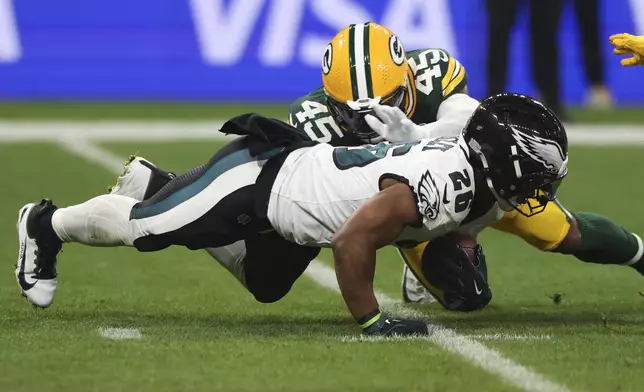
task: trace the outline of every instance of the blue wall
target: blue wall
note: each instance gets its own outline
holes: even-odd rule
[[[319,62],[324,47],[338,29],[349,23],[370,20],[383,22],[399,35],[408,49],[426,46],[441,46],[454,53],[469,70],[471,94],[480,98],[485,92],[485,57],[486,23],[482,0],[63,0],[50,1],[30,0],[0,0],[0,99],[141,99],[261,101],[287,101],[304,93],[320,84]],[[577,39],[576,22],[571,10],[567,8],[561,30],[563,91],[568,102],[578,103],[583,100],[586,86]],[[619,103],[644,103],[644,69],[620,69],[618,59],[613,57],[607,39],[602,38],[607,81]],[[526,12],[519,19],[512,43],[512,70],[509,76],[509,90],[533,94],[528,57]],[[637,30],[630,4],[641,0],[603,0],[602,5],[602,34]]]

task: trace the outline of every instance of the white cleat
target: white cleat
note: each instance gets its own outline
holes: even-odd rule
[[[143,158],[134,156],[130,156],[124,165],[124,172],[118,177],[116,185],[107,189],[110,194],[126,196],[141,201],[151,196],[173,178],[176,176],[157,168],[154,164]]]
[[[407,265],[404,265],[402,281],[402,294],[403,298],[406,303],[413,303],[430,304],[437,301],[432,295],[413,274]]]
[[[32,203],[26,205],[20,210],[17,225],[19,241],[19,254],[15,272],[16,278],[22,293],[32,304],[44,308],[48,307],[53,301],[57,284],[56,257],[61,248],[62,243],[53,232],[47,234],[41,227],[40,218],[56,209],[50,200],[43,199],[40,204]]]

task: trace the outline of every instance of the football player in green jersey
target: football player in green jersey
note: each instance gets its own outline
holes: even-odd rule
[[[364,115],[371,112],[372,105],[377,104],[400,107],[410,120],[417,124],[435,123],[441,118],[436,128],[447,128],[448,134],[455,128],[460,130],[479,103],[467,96],[467,74],[465,68],[443,49],[422,49],[406,52],[397,36],[383,26],[372,22],[363,24],[348,26],[338,33],[328,45],[323,56],[322,67],[323,86],[296,100],[289,108],[289,122],[298,129],[306,133],[311,139],[335,145],[347,145],[379,142],[383,139],[364,122]]]

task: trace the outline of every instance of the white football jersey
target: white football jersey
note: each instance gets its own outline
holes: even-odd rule
[[[460,225],[468,215],[476,191],[473,170],[468,160],[468,150],[462,137],[443,137],[400,144],[386,142],[355,147],[333,147],[327,144],[296,150],[288,156],[278,174],[272,187],[268,208],[268,218],[277,232],[285,238],[302,245],[329,247],[334,235],[363,203],[380,191],[379,185],[383,177],[392,177],[408,183],[414,193],[419,211],[422,216],[422,227],[407,227],[396,240],[396,244],[408,241],[412,243],[427,241],[453,231],[476,232],[502,217],[502,212],[496,205],[483,216],[464,225]]]

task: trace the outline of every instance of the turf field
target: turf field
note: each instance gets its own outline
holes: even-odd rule
[[[12,273],[17,255],[15,221],[19,207],[46,195],[60,205],[77,203],[103,192],[114,181],[119,161],[134,152],[177,172],[205,162],[223,142],[217,140],[161,141],[119,141],[119,132],[88,142],[77,136],[55,141],[42,140],[47,131],[58,134],[60,126],[48,121],[70,117],[83,119],[170,117],[176,120],[198,117],[218,118],[203,108],[192,108],[193,117],[161,108],[101,107],[66,108],[62,105],[20,105],[0,105],[0,165],[4,170],[0,214],[0,255],[6,264],[0,277],[0,391],[375,391],[644,391],[644,296],[644,277],[625,267],[587,265],[569,257],[540,253],[514,238],[489,230],[479,239],[486,251],[494,300],[484,311],[468,314],[449,313],[436,306],[399,306],[400,263],[390,248],[380,252],[376,283],[384,305],[395,312],[426,318],[435,332],[430,339],[394,340],[363,340],[333,285],[330,254],[325,252],[282,302],[269,305],[260,304],[204,252],[173,249],[153,254],[139,254],[130,249],[85,248],[79,245],[65,245],[59,264],[59,287],[55,303],[48,310],[34,309],[21,297]],[[644,187],[640,181],[644,138],[638,136],[624,146],[571,146],[570,174],[560,192],[561,201],[572,211],[596,211],[612,217],[634,231],[644,234]],[[17,142],[2,137],[14,128],[1,120],[40,120]],[[622,112],[601,115],[580,112],[579,117],[614,122],[625,118]],[[144,120],[125,134],[151,131]],[[246,108],[213,109],[219,116],[231,115]],[[627,117],[631,122],[644,124],[636,110]],[[187,123],[180,136],[187,137],[194,126]],[[277,108],[259,108],[270,115]]]

